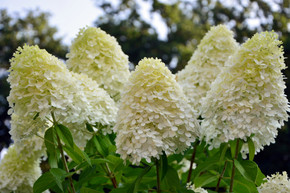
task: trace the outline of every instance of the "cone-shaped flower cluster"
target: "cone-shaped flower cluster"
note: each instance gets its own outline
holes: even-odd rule
[[[178,72],[177,77],[178,82],[182,87],[185,94],[188,98],[193,108],[197,110],[200,115],[201,107],[201,99],[206,96],[207,92],[210,88],[211,83],[216,79],[217,75],[221,72],[221,68],[225,65],[225,63],[232,54],[236,51],[238,47],[238,43],[234,40],[232,31],[228,30],[226,26],[222,25],[218,25],[210,29],[201,41],[197,49],[192,56],[186,67],[182,71]]]
[[[181,88],[177,83],[174,76],[160,60],[151,58],[147,59],[140,61],[136,69],[131,75],[122,95],[116,124],[114,130],[117,134],[116,141],[117,151],[123,160],[127,159],[135,164],[139,164],[141,159],[144,158],[149,162],[152,157],[159,158],[163,150],[166,154],[181,153],[194,142],[198,134],[199,125],[189,104]]]
[[[255,35],[249,40],[243,44],[239,50],[228,61],[228,68],[222,72],[211,86],[211,88],[203,102],[203,114],[204,120],[202,123],[202,134],[211,147],[218,147],[222,143],[239,138],[245,140],[251,136],[256,148],[256,152],[259,152],[264,146],[274,142],[277,133],[277,129],[284,125],[282,123],[288,119],[287,111],[289,111],[288,101],[284,93],[285,85],[281,71],[285,66],[282,47],[280,46],[281,42],[277,40],[278,35],[273,32],[264,32]],[[242,150],[248,152],[247,143]]]
[[[18,49],[11,61],[10,75],[8,79],[11,85],[11,90],[8,99],[12,112],[19,117],[17,121],[13,121],[16,129],[10,132],[15,135],[14,139],[20,138],[38,132],[41,126],[45,129],[47,118],[53,113],[58,121],[64,124],[69,123],[83,125],[86,123],[94,124],[98,122],[104,125],[108,125],[113,124],[117,110],[115,103],[103,89],[99,88],[97,83],[85,75],[81,75],[72,73],[66,68],[65,64],[55,57],[45,51],[40,49],[36,46],[26,46]]]
[[[0,193],[9,193],[13,192],[18,193],[29,193],[33,192],[33,184],[38,178],[41,174],[41,170],[39,164],[39,157],[36,155],[29,157],[27,157],[26,153],[29,152],[29,146],[23,153],[20,149],[20,153],[18,148],[23,148],[25,144],[22,144],[22,147],[17,145],[13,145],[9,147],[7,153],[1,161],[0,164]]]
[[[289,180],[286,172],[283,172],[282,175],[278,173],[277,174],[273,174],[270,178],[270,176],[267,176],[267,182],[263,183],[259,188],[258,186],[258,192],[261,193],[289,193],[290,191],[290,180]]]
[[[67,55],[68,59],[67,62],[68,68],[75,72],[79,73],[83,73],[87,75],[94,80],[96,80],[100,86],[106,90],[110,95],[112,97],[117,101],[120,97],[120,93],[122,90],[124,85],[127,81],[130,74],[129,69],[129,65],[128,56],[124,54],[120,46],[114,37],[110,36],[99,28],[89,27],[82,29],[72,43],[70,51]]]

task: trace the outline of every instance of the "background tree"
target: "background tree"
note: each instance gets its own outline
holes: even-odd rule
[[[237,41],[242,43],[256,32],[273,30],[279,34],[284,46],[284,53],[286,65],[290,66],[290,31],[289,27],[290,23],[290,1],[276,0],[269,1],[263,0],[236,0],[232,1],[212,0],[198,0],[194,1],[178,0],[167,1],[155,0],[119,0],[118,3],[106,0],[96,1],[96,5],[104,10],[104,14],[96,20],[95,25],[100,27],[108,33],[116,37],[125,53],[129,55],[129,60],[135,65],[144,57],[157,57],[162,59],[174,73],[184,68],[202,37],[209,29],[211,25],[225,24],[235,32]],[[279,132],[276,144],[266,147],[264,151],[260,152],[255,158],[265,174],[269,174],[284,170],[290,171],[290,145],[289,141],[290,135],[289,129],[284,129]],[[164,41],[158,38],[158,34],[152,20],[156,14],[161,16],[163,22],[167,28],[167,35]],[[148,5],[151,21],[147,19],[141,14]],[[289,81],[286,80],[287,87],[286,93],[289,97]],[[288,77],[290,77],[290,72],[288,68],[284,73]]]
[[[4,9],[0,11],[0,83],[1,87],[0,94],[0,152],[3,147],[8,145],[10,142],[10,135],[8,134],[9,128],[9,121],[7,121],[11,118],[7,115],[8,105],[6,98],[9,93],[9,86],[6,80],[8,74],[6,70],[9,68],[9,60],[17,48],[17,47],[22,46],[25,44],[34,45],[38,44],[40,48],[44,48],[49,52],[61,58],[65,59],[65,55],[67,52],[67,47],[62,44],[61,39],[56,37],[57,28],[50,26],[49,21],[49,14],[38,10],[29,10],[23,18],[18,15],[11,15]]]

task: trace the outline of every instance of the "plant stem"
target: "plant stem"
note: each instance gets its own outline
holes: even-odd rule
[[[187,179],[187,183],[189,183],[191,179],[192,170],[193,164],[195,160],[196,153],[198,144],[196,141],[195,144],[193,148],[193,153],[192,154],[190,166],[188,175]]]
[[[161,193],[160,184],[160,178],[159,167],[159,163],[158,159],[155,159],[156,168],[157,178],[157,193]]]
[[[218,192],[221,180],[222,179],[226,169],[228,161],[226,159],[224,166],[224,167],[220,176],[219,177],[218,182],[216,188],[216,190],[214,191]]]
[[[61,155],[63,163],[65,167],[66,172],[69,173],[69,171],[66,160],[64,154],[64,153],[60,139],[58,135],[56,133],[58,145]],[[72,193],[75,193],[74,185],[73,184],[72,178],[71,176],[68,177],[69,179],[72,190]]]
[[[65,167],[66,172],[69,173],[69,171],[65,157],[64,152],[63,150],[61,141],[57,133],[56,132],[58,147],[60,151],[62,160]],[[73,184],[72,177],[70,176],[68,176],[70,183],[72,191],[72,193],[75,193],[76,192]],[[52,117],[54,126],[57,125],[57,121],[56,120],[53,112],[51,113]],[[69,191],[70,193],[70,190]]]
[[[235,159],[237,159],[238,155],[239,151],[238,153],[239,147],[239,139],[237,139],[236,148],[235,152],[235,156],[233,160],[232,174],[231,177],[230,188],[230,192],[233,192],[233,187],[235,172]]]
[[[105,168],[106,166],[107,173],[114,187],[115,188],[119,187],[118,186],[116,179],[114,175],[110,170],[110,168],[109,168],[107,163],[105,163]]]

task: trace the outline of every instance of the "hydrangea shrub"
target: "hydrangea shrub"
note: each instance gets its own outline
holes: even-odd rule
[[[60,193],[88,193],[103,192],[126,193],[149,192],[170,192],[175,193],[208,192],[263,193],[289,192],[290,188],[287,172],[266,178],[253,159],[255,154],[262,150],[264,146],[275,142],[277,131],[288,118],[289,104],[284,93],[285,85],[281,71],[285,68],[283,49],[277,35],[273,32],[265,32],[257,34],[240,46],[233,40],[233,33],[222,24],[211,29],[202,40],[185,69],[174,76],[160,59],[146,58],[142,60],[131,74],[128,69],[128,58],[123,52],[116,39],[98,28],[83,28],[72,43],[66,64],[62,61],[36,46],[25,46],[18,48],[11,60],[10,74],[8,80],[11,86],[11,91],[8,98],[11,117],[11,134],[14,142],[0,163],[0,193],[41,193],[50,191]],[[39,165],[41,159],[48,166],[42,175]]]

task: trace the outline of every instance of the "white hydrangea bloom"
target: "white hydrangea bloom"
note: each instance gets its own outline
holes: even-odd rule
[[[55,57],[51,55],[44,50],[38,48],[38,46],[27,46],[27,45],[22,48],[18,48],[11,60],[10,74],[8,80],[11,86],[11,90],[8,99],[10,106],[13,110],[12,112],[22,116],[22,117],[33,118],[34,115],[39,114],[39,118],[43,120],[47,120],[46,117],[50,115],[52,110],[57,118],[63,117],[65,122],[73,122],[77,120],[82,111],[82,105],[84,105],[83,101],[74,100],[74,96],[82,92],[77,92],[72,75],[68,70],[63,62],[62,62]]]
[[[32,157],[28,159],[23,159],[23,153],[18,153],[16,146],[12,145],[9,148],[3,159],[1,160],[0,165],[0,193],[12,193],[10,192],[18,193],[29,193],[33,192],[33,184],[38,178],[41,174],[41,170],[39,164],[39,159]]]
[[[113,99],[111,99],[109,95],[104,89],[100,88],[96,81],[95,81],[84,74],[79,74],[71,72],[76,80],[79,90],[78,92],[82,92],[84,98],[82,99],[86,102],[85,111],[86,111],[82,119],[86,120],[87,122],[91,124],[100,123],[103,125],[111,125],[115,123],[115,121],[118,109]]]
[[[97,81],[99,85],[103,88],[117,101],[120,97],[119,95],[122,90],[124,85],[127,81],[130,74],[129,69],[129,65],[128,56],[124,54],[120,46],[114,37],[111,36],[99,28],[92,27],[88,27],[80,30],[77,36],[71,44],[70,51],[67,55],[67,64],[70,70],[74,71],[74,72],[87,74],[89,77]]]
[[[175,77],[159,59],[145,58],[139,62],[139,64],[131,75],[122,95],[116,124],[114,130],[117,134],[116,141],[117,151],[123,160],[127,159],[135,164],[139,164],[142,158],[145,158],[149,163],[152,157],[159,158],[163,150],[167,155],[182,152],[186,149],[194,142],[198,134],[199,126],[193,111],[188,103],[187,99],[183,93],[181,88],[176,82]]]
[[[285,84],[281,70],[285,68],[283,53],[283,48],[280,46],[281,42],[277,40],[278,36],[275,32],[264,32],[255,35],[241,46],[241,47],[227,63],[228,68],[223,71],[217,78],[211,86],[211,88],[203,102],[203,115],[204,119],[201,126],[202,134],[205,140],[210,146],[215,148],[219,147],[221,143],[238,138],[244,140],[251,136],[256,148],[256,153],[260,151],[264,146],[274,142],[277,134],[277,128],[280,128],[288,118],[287,111],[289,111],[288,101],[284,93]],[[247,143],[243,148],[243,152],[248,152]]]
[[[208,33],[204,36],[190,60],[185,68],[177,73],[177,80],[183,89],[184,93],[188,98],[193,108],[197,110],[200,115],[201,107],[201,99],[206,96],[207,92],[210,88],[211,83],[216,79],[217,75],[221,72],[221,68],[224,67],[225,63],[232,54],[236,51],[238,47],[238,43],[234,40],[233,36],[233,32],[228,29],[225,25],[217,25],[219,26],[212,27]]]
[[[208,193],[208,191],[200,187],[195,187],[195,184],[192,184],[192,182],[190,182],[187,184],[187,188],[188,190],[192,190],[196,193]]]
[[[258,192],[261,193],[289,193],[290,191],[290,181],[288,177],[287,172],[284,171],[282,174],[282,175],[278,173],[271,176],[267,176],[266,182],[260,185],[262,186],[258,187]]]
[[[117,109],[116,104],[104,90],[98,86],[97,82],[86,76],[70,72],[66,67],[64,63],[59,60],[45,51],[40,49],[36,46],[24,46],[24,48],[19,48],[11,60],[10,74],[8,80],[11,85],[11,90],[8,99],[10,105],[12,109],[12,113],[22,117],[13,122],[11,133],[16,139],[31,135],[38,132],[41,127],[46,128],[47,118],[50,118],[51,113],[53,112],[57,121],[64,124],[86,125],[85,123],[94,124],[98,122],[104,125],[114,124]],[[33,121],[34,115],[38,115],[37,119]],[[77,128],[81,130],[85,128]]]

